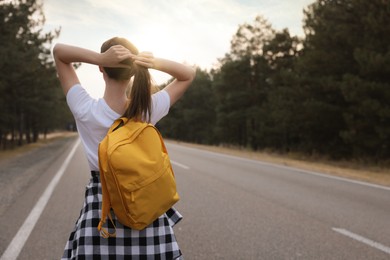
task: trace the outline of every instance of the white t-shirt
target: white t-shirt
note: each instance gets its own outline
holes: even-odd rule
[[[79,135],[84,147],[84,148],[91,171],[99,171],[98,160],[98,145],[105,136],[112,123],[121,116],[109,107],[103,98],[96,99],[92,98],[80,84],[75,84],[68,92],[66,97],[68,105],[75,119]],[[169,94],[163,90],[152,95],[151,123],[155,124],[168,113],[170,106],[170,99]]]

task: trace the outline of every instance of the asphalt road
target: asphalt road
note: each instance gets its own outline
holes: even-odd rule
[[[175,206],[185,217],[175,228],[177,239],[186,259],[390,259],[390,188],[345,180],[324,175],[195,149],[168,143],[167,145],[175,170],[181,201]],[[1,260],[18,255],[18,259],[59,259],[67,239],[82,206],[84,190],[89,178],[88,168],[81,146],[76,143],[76,137],[56,141],[44,148],[40,148],[6,162],[0,162],[0,250]]]

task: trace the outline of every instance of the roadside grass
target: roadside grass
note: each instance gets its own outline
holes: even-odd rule
[[[389,162],[377,165],[371,164],[367,162],[355,161],[333,161],[325,158],[304,156],[297,154],[278,154],[270,152],[260,152],[234,147],[212,146],[182,142],[171,140],[167,140],[167,141],[190,147],[246,158],[286,166],[322,173],[350,179],[357,180],[390,187],[390,171]],[[24,145],[10,150],[0,150],[0,162],[28,152],[36,148],[44,145],[58,138],[62,138],[77,135],[77,132],[56,132],[47,135],[46,139],[40,138],[38,142]]]
[[[175,143],[187,146],[230,155],[262,161],[270,163],[302,169],[335,176],[381,185],[390,187],[390,171],[389,162],[384,162],[378,165],[374,165],[373,163],[358,161],[334,161],[326,158],[314,157],[310,157],[297,154],[278,154],[270,152],[260,152],[247,149],[233,147],[213,146],[188,143],[169,140],[169,142]]]
[[[49,134],[48,134],[45,139],[44,139],[43,135],[39,137],[39,140],[35,143],[25,144],[21,146],[16,147],[12,149],[4,150],[0,150],[0,162],[28,152],[34,149],[45,145],[51,142],[56,139],[61,138],[77,135],[77,132],[54,132]]]

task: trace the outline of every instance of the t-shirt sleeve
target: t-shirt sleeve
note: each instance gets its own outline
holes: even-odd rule
[[[82,120],[83,116],[88,112],[87,109],[92,101],[94,100],[80,84],[77,84],[71,88],[68,92],[66,97],[67,103],[74,117],[78,119]]]
[[[152,105],[151,118],[150,122],[154,125],[155,124],[161,119],[168,114],[170,106],[170,97],[168,93],[164,90],[162,90],[157,92],[152,95]]]

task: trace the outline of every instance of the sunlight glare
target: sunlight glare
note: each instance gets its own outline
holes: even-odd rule
[[[172,35],[172,31],[167,31],[166,27],[158,26],[152,26],[154,27],[145,28],[140,32],[135,34],[131,37],[126,38],[135,44],[140,52],[145,51],[152,52],[155,57],[173,60],[179,62],[183,60],[180,56],[181,49],[176,42],[171,43],[170,39],[173,39]],[[102,76],[97,67],[89,64],[83,64],[78,70],[78,74],[83,86],[92,97],[99,98],[103,96],[105,84]],[[166,83],[171,77],[170,75],[156,70],[151,69],[150,72],[155,84],[160,85]]]
[[[134,35],[134,44],[136,45],[140,52],[145,51],[152,52],[155,57],[173,60],[173,61],[182,62],[184,60],[182,56],[183,48],[180,47],[180,43],[171,40],[177,38],[179,32],[175,32],[175,28],[169,29],[169,26],[165,26],[161,25],[157,26],[154,24],[153,26],[143,27],[141,32]],[[153,78],[156,84],[163,84],[172,77],[165,73],[155,70],[150,70]]]

